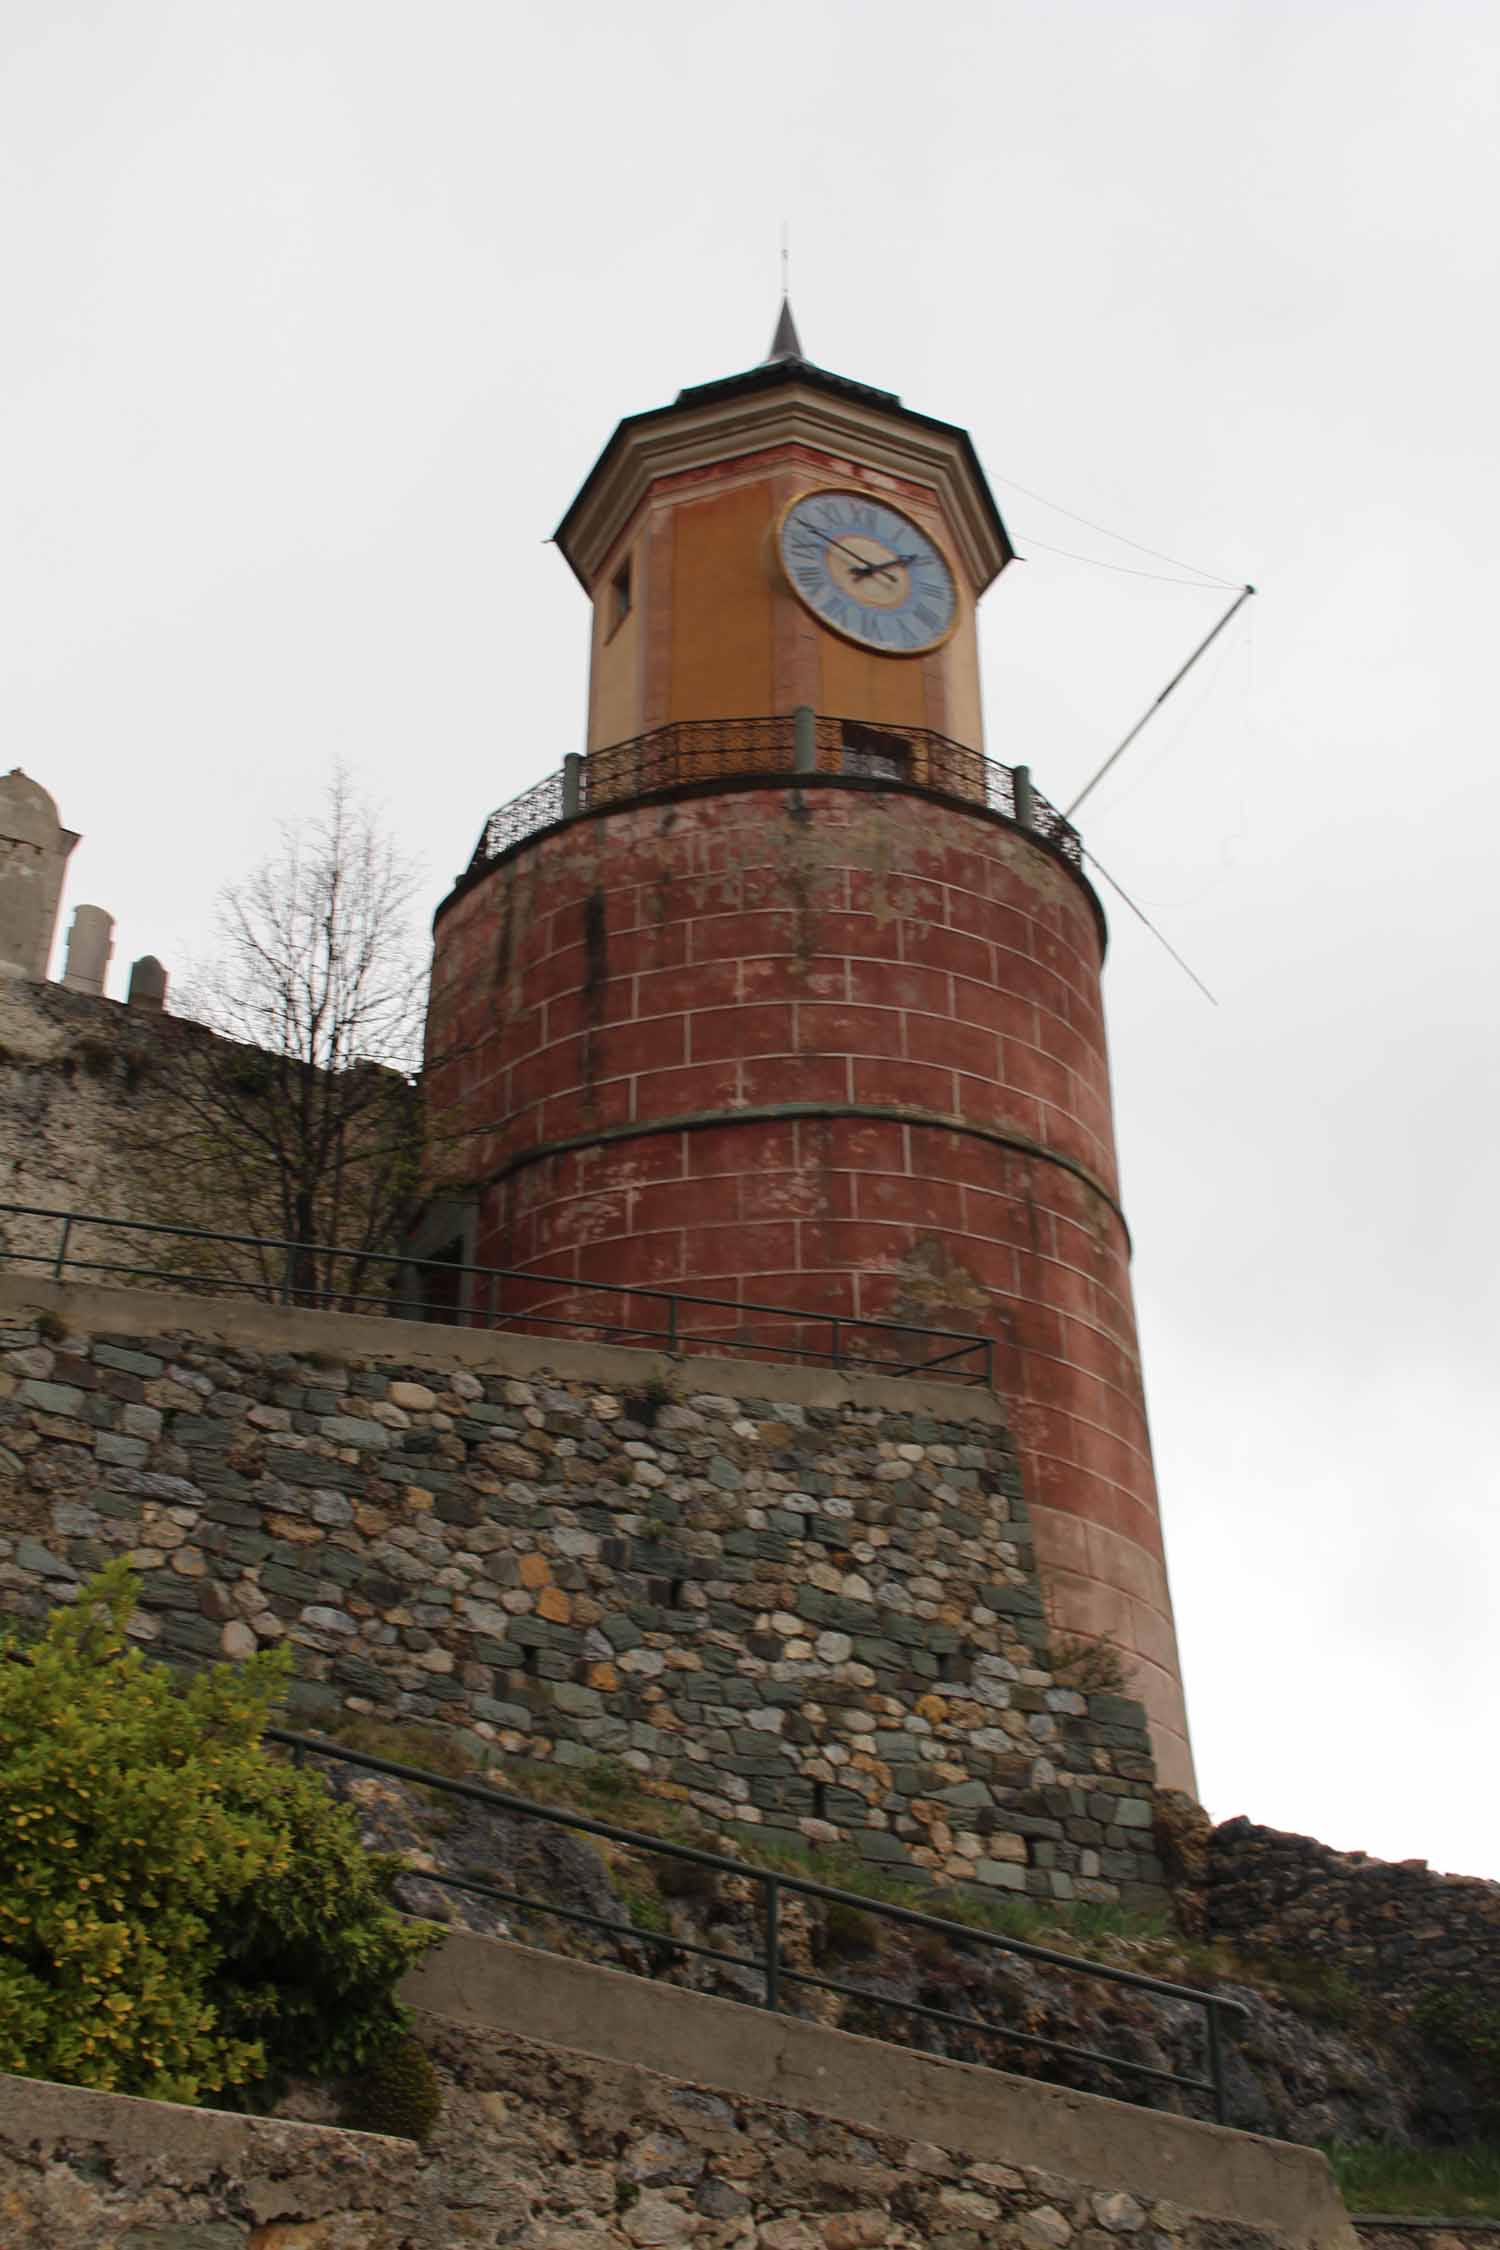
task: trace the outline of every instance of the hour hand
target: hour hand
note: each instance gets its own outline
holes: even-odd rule
[[[888,573],[897,567],[906,566],[919,558],[914,553],[891,556],[881,563],[868,563],[852,571],[851,576],[863,578],[876,573]]]

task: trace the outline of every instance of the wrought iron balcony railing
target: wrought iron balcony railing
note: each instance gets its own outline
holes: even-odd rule
[[[488,817],[466,874],[475,876],[524,839],[562,821],[676,788],[746,776],[815,774],[919,789],[999,814],[1036,835],[1081,873],[1084,853],[1078,832],[1031,784],[1026,767],[1012,768],[929,729],[881,727],[804,712],[780,716],[672,723],[583,757],[572,757],[556,772]]]

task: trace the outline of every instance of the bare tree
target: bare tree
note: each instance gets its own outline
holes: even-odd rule
[[[190,982],[184,1003],[190,1019],[172,1022],[166,1065],[176,1127],[170,1151],[162,1150],[162,1188],[179,1211],[231,1233],[277,1236],[290,1250],[251,1259],[263,1289],[341,1304],[388,1293],[395,1269],[378,1261],[397,1250],[415,1192],[420,1158],[420,1106],[414,1076],[420,1049],[424,978],[411,936],[415,872],[340,771],[329,785],[321,814],[303,825],[284,827],[278,851],[247,878],[221,894],[218,955]]]

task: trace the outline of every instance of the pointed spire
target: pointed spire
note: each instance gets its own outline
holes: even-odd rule
[[[766,364],[792,360],[801,361],[804,355],[787,295],[784,293]]]

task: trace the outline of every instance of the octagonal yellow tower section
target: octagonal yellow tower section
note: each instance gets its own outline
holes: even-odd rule
[[[976,603],[1014,553],[968,437],[960,428],[908,411],[895,395],[829,373],[802,359],[790,322],[782,323],[771,359],[744,374],[682,391],[672,406],[621,421],[559,527],[556,540],[589,596],[593,609],[587,742],[590,755],[676,722],[716,721],[807,707],[827,715],[854,715],[873,727],[925,729],[975,751],[984,749],[976,627]],[[898,616],[883,646],[838,628],[837,607],[820,609],[789,563],[786,525],[799,506],[820,495],[852,520],[848,541],[834,541],[833,560],[857,578],[894,554],[890,526],[902,526],[934,583],[952,589],[935,628],[920,625],[903,637]],[[887,531],[884,546],[861,537],[858,524],[877,520]]]

